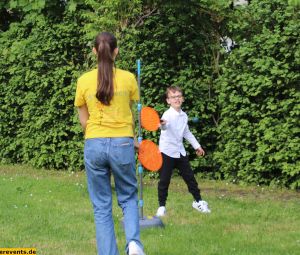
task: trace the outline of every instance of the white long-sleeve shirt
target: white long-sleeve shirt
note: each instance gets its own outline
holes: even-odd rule
[[[195,137],[189,129],[188,124],[188,117],[186,113],[181,110],[178,113],[174,108],[170,107],[163,115],[161,119],[165,120],[166,124],[161,126],[161,133],[159,143],[159,148],[161,152],[171,157],[176,158],[180,158],[180,154],[186,157],[186,151],[183,144],[183,138],[185,138],[193,147],[196,150],[201,147],[201,146]]]

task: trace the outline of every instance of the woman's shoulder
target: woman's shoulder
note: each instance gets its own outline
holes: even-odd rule
[[[97,69],[92,69],[94,70],[87,71],[80,76],[78,80],[85,80],[97,77]]]
[[[116,75],[122,77],[134,78],[135,76],[134,74],[126,70],[121,69],[117,68],[116,69]]]

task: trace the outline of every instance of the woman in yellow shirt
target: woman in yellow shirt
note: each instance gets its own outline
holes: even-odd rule
[[[84,74],[78,79],[74,106],[78,107],[80,122],[84,130],[85,134],[84,159],[90,198],[93,205],[96,230],[97,249],[99,255],[119,255],[116,241],[112,213],[112,193],[110,177],[113,175],[119,205],[122,209],[124,217],[124,224],[126,240],[126,252],[130,255],[144,255],[143,248],[140,239],[136,174],[135,167],[133,117],[131,109],[132,102],[139,99],[138,89],[135,77],[132,73],[114,67],[114,60],[118,53],[117,41],[113,34],[104,32],[96,36],[93,52],[97,55],[98,68]]]

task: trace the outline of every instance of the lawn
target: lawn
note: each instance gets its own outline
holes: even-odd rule
[[[224,182],[198,179],[202,192],[203,198],[208,201],[212,211],[211,215],[204,215],[191,208],[192,199],[182,179],[175,177],[171,183],[167,208],[167,215],[163,220],[166,228],[153,228],[142,230],[141,235],[147,255],[230,255],[235,254],[246,255],[292,255],[299,254],[300,246],[300,192],[265,187],[251,186],[240,186]],[[95,234],[92,210],[87,191],[85,172],[76,172],[40,170],[34,169],[28,166],[13,166],[1,165],[0,170],[0,247],[36,247],[38,255],[96,255]],[[155,214],[157,207],[156,189],[157,181],[146,177],[144,183],[145,215],[151,215]],[[114,217],[116,224],[116,232],[119,246],[120,254],[125,254],[124,249],[125,241],[121,224],[122,214],[114,198]]]

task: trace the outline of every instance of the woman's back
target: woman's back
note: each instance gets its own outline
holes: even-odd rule
[[[96,98],[97,84],[97,69],[95,69],[82,75],[79,79],[77,85],[77,89],[75,101],[75,105],[78,106],[83,104],[87,105],[89,116],[86,129],[85,138],[110,137],[134,137],[132,126],[133,121],[130,106],[130,101],[135,101],[139,99],[138,89],[136,80],[133,74],[127,71],[115,68],[113,77],[114,93],[112,100],[110,101],[110,105],[105,105]]]

